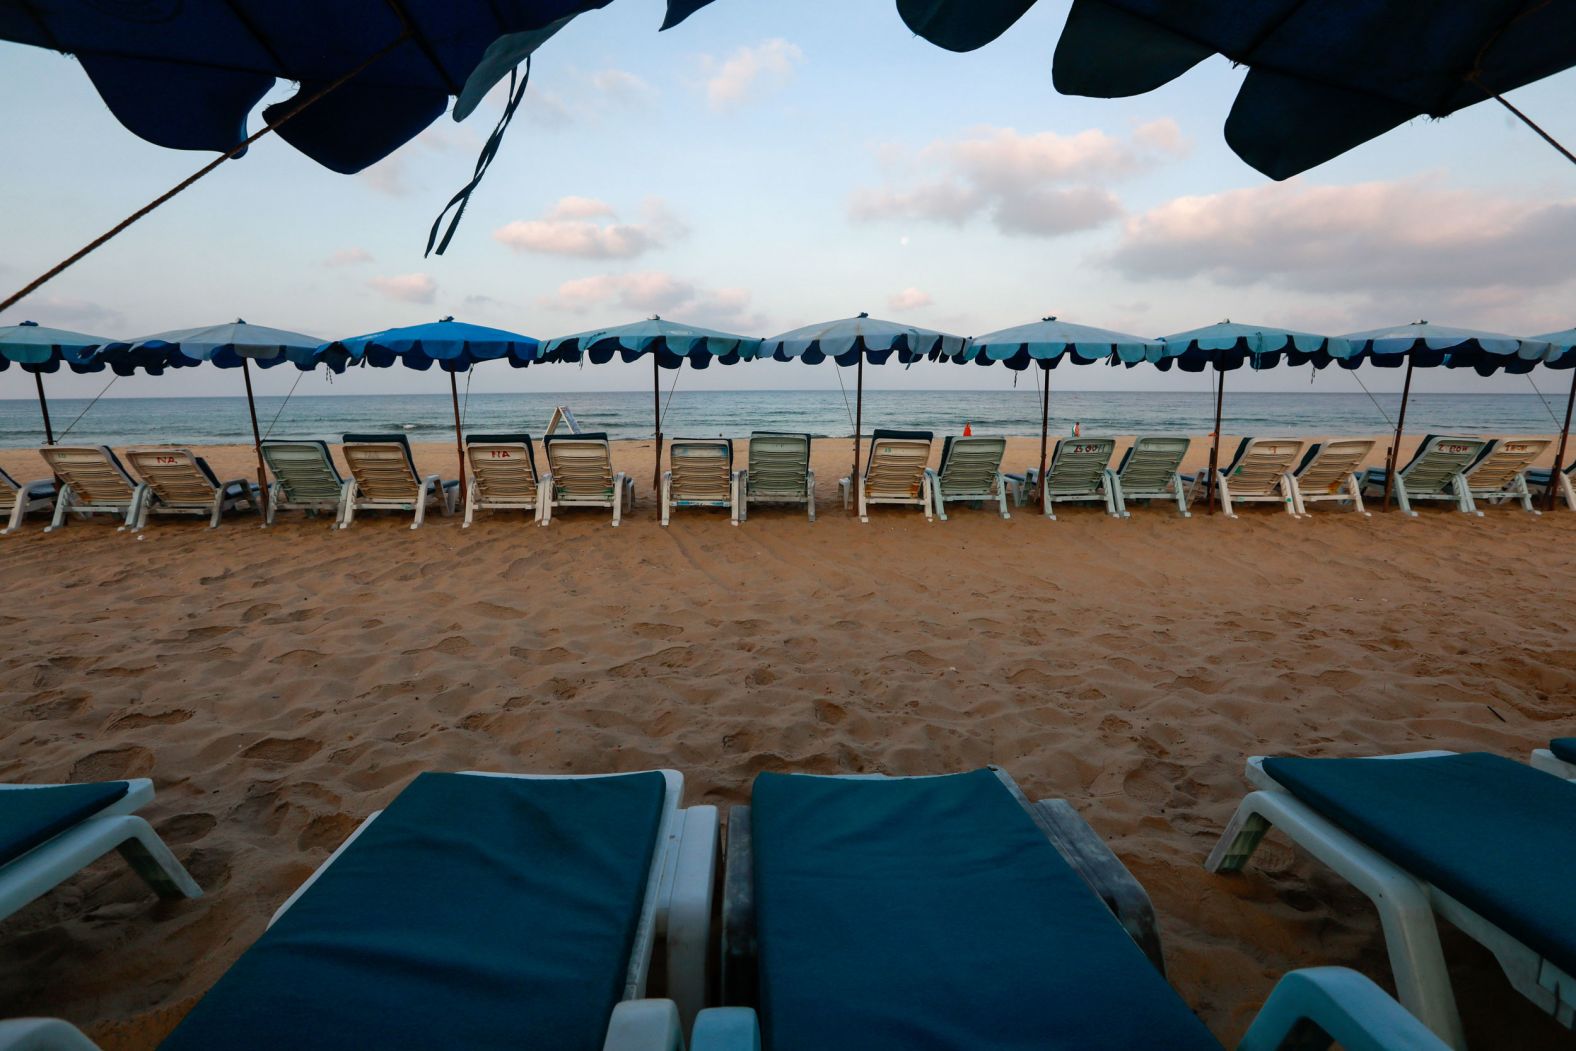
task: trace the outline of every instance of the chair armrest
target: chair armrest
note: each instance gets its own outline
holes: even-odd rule
[[[710,1008],[700,1013],[692,1033],[692,1051],[761,1051],[761,1040],[757,1017],[752,1008]]]
[[[1355,971],[1338,967],[1319,967],[1290,972],[1280,980],[1238,1046],[1239,1051],[1282,1051],[1286,1049],[1327,1048],[1336,1042],[1347,1051],[1448,1051],[1445,1043],[1370,980]]]
[[[616,1005],[610,1019],[602,1051],[685,1051],[677,1007],[671,1000],[644,999],[620,1002]]]
[[[756,1004],[757,986],[757,952],[755,924],[751,811],[748,806],[735,805],[728,809],[726,851],[721,919],[722,1002],[726,1005],[748,1007]]]
[[[62,1020],[45,1018],[24,1018],[0,1021],[0,1051],[98,1051],[98,1047],[74,1026]]]

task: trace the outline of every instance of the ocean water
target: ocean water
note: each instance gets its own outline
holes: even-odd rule
[[[194,444],[246,443],[252,440],[245,399],[240,397],[145,398],[53,399],[49,402],[57,440],[116,446],[163,442]],[[667,436],[746,437],[753,430],[804,430],[820,437],[853,434],[852,391],[847,404],[839,391],[680,391],[666,405],[663,431]],[[259,424],[271,437],[336,439],[348,431],[405,431],[413,441],[441,441],[453,433],[453,410],[448,394],[259,397]],[[863,432],[876,427],[928,429],[940,434],[959,432],[967,421],[976,434],[1039,435],[1039,395],[1029,387],[1004,391],[865,391]],[[1371,434],[1392,430],[1400,396],[1383,394],[1227,392],[1223,433],[1264,435]],[[545,428],[556,404],[568,404],[584,431],[605,431],[613,438],[650,438],[653,432],[651,395],[637,392],[474,394],[462,403],[465,429],[474,433],[523,430],[538,436]],[[1068,434],[1076,421],[1084,434],[1208,433],[1212,427],[1213,399],[1207,392],[1058,392],[1052,389],[1051,434]],[[1407,432],[1552,433],[1560,426],[1553,416],[1564,409],[1533,394],[1421,394],[1410,399]],[[25,399],[0,399],[0,447],[31,447],[43,440],[37,403]]]

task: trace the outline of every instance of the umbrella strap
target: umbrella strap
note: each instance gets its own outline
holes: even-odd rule
[[[668,397],[664,405],[657,422],[659,432],[661,429],[661,422],[667,418],[672,399],[675,392],[680,373],[682,372],[682,364],[679,368],[674,370],[674,378],[669,391]]]
[[[496,126],[479,153],[471,180],[443,207],[431,228],[424,256],[429,256],[434,252],[443,255],[456,231],[472,194],[478,187],[501,145],[504,134],[524,96],[530,75],[531,57],[526,56],[524,75],[519,74],[518,69],[511,70],[508,100]],[[455,212],[439,241],[439,231],[451,209]]]
[[[93,406],[114,384],[120,377],[114,374],[104,387],[57,437],[56,443],[67,435]]]
[[[1357,373],[1353,370],[1352,375],[1354,379],[1373,404],[1375,408],[1386,421],[1387,425],[1394,429],[1395,424],[1372,394],[1362,382]]]
[[[1547,398],[1537,387],[1530,373],[1525,373],[1525,377],[1533,389],[1539,400],[1554,423],[1557,429],[1562,426],[1561,422],[1550,405]]]
[[[841,367],[834,361],[833,366],[834,374],[836,375],[845,405],[845,410],[849,420],[851,431],[855,426],[855,419],[853,409],[847,398],[846,389],[841,378]]]
[[[263,433],[262,438],[266,439],[271,436],[275,426],[280,418],[303,377],[309,373],[299,370],[296,379],[278,410]]]
[[[469,397],[471,390],[471,385],[475,370],[474,364],[466,371],[467,379],[464,395],[461,406],[461,413],[462,429],[468,423],[468,407]]]

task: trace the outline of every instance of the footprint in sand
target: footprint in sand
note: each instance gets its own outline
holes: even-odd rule
[[[156,725],[172,725],[184,722],[192,718],[194,713],[189,710],[170,710],[153,714],[129,713],[118,718],[110,725],[112,729],[130,729]]]
[[[311,819],[298,838],[297,845],[302,851],[315,850],[332,850],[345,840],[360,822],[351,815],[343,813],[320,814]]]
[[[291,763],[304,761],[317,753],[323,746],[321,742],[308,738],[265,738],[246,748],[241,754],[242,758],[263,760],[268,762]]]
[[[678,638],[684,634],[684,628],[674,625],[644,622],[635,624],[630,629],[636,636],[647,639],[658,639],[666,641]]]
[[[134,744],[95,752],[76,762],[71,769],[69,779],[74,782],[105,781],[147,776],[154,768],[154,755],[147,749]]]
[[[168,842],[180,844],[194,842],[203,838],[217,826],[217,820],[213,815],[205,813],[188,813],[174,816],[159,823],[155,830]]]

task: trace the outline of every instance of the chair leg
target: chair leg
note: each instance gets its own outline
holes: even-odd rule
[[[225,492],[222,487],[215,496],[211,508],[209,528],[214,529],[219,526],[222,516],[223,509],[225,501]]]
[[[1514,481],[1514,487],[1517,497],[1523,509],[1528,512],[1537,515],[1542,514],[1533,506],[1532,495],[1526,479],[1525,471],[1517,475]]]
[[[425,483],[418,492],[415,502],[413,520],[411,530],[419,529],[424,523],[426,510],[429,500],[434,499]]]
[[[669,525],[671,509],[671,491],[672,485],[671,472],[664,472],[660,485],[660,525],[665,528]]]
[[[1366,517],[1371,517],[1371,513],[1366,510],[1363,500],[1361,483],[1357,474],[1353,472],[1348,479],[1348,485],[1355,511]]]
[[[1471,493],[1469,484],[1464,475],[1458,473],[1453,480],[1457,495],[1459,509],[1464,513],[1482,518],[1484,513],[1477,508]]]
[[[48,533],[60,528],[65,524],[67,514],[71,505],[73,493],[69,484],[62,486],[56,496],[56,502],[50,525],[45,528],[44,532]]]
[[[807,478],[806,489],[808,522],[814,523],[816,516],[816,506],[815,479],[813,471],[807,471]],[[1576,509],[1576,502],[1573,502],[1573,509]]]
[[[1043,499],[1043,513],[1044,517],[1052,521],[1056,520],[1056,516],[1054,512],[1054,497],[1050,488],[1049,484],[1045,484]]]
[[[477,491],[475,481],[473,477],[467,484],[464,513],[462,521],[462,529],[467,529],[472,526],[476,507]]]
[[[1283,508],[1289,516],[1295,518],[1300,517],[1299,503],[1295,488],[1295,483],[1288,474],[1283,474],[1278,482],[1282,493]]]
[[[869,520],[864,478],[862,476],[856,480],[857,490],[857,502],[860,521],[867,524]]]
[[[998,472],[996,477],[999,511],[1003,520],[1009,520],[1011,516],[1008,507],[1007,483],[1004,475]]]
[[[622,509],[626,480],[623,471],[615,474],[614,485],[612,519],[612,526],[616,528],[620,525],[622,514]]]
[[[27,500],[27,486],[25,482],[18,491],[5,529],[1,532],[8,534],[15,532],[20,527],[25,511]]]
[[[844,511],[848,511],[850,507],[850,479],[845,477],[839,480],[839,490],[842,498]]]
[[[1117,500],[1114,476],[1111,471],[1107,470],[1102,475],[1102,481],[1101,488],[1108,516],[1118,518],[1123,517]]]
[[[935,516],[942,521],[948,521],[944,506],[944,494],[938,479],[933,476],[928,470],[922,484],[929,486],[930,496],[934,502]],[[927,510],[927,520],[931,516]]]
[[[1184,484],[1179,472],[1173,472],[1172,481],[1180,516],[1186,518],[1192,517],[1188,504],[1189,493]]]
[[[1219,498],[1225,517],[1233,519],[1238,517],[1233,508],[1228,483],[1224,472],[1220,472],[1217,482],[1217,487]]]
[[[936,493],[932,478],[928,474],[921,479],[921,490],[922,504],[927,522],[933,522],[932,503],[933,494],[938,501],[940,496]]]

